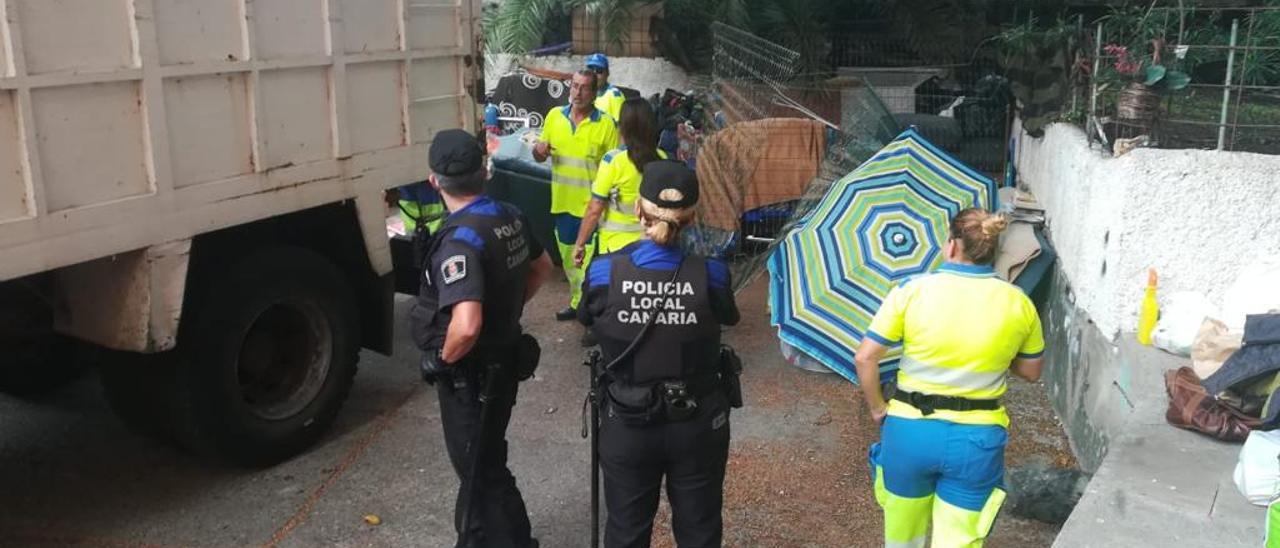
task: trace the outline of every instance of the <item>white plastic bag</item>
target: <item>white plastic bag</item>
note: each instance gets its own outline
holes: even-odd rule
[[[1198,331],[1206,317],[1213,317],[1217,315],[1212,305],[1204,295],[1193,292],[1175,292],[1165,298],[1160,309],[1160,317],[1153,334],[1153,345],[1174,354],[1186,357],[1189,356]]]
[[[1265,506],[1280,493],[1280,431],[1255,431],[1250,432],[1241,450],[1238,462],[1233,474],[1234,481],[1239,491],[1252,505]]]
[[[1270,258],[1263,262],[1251,264],[1243,269],[1234,284],[1227,289],[1224,295],[1221,319],[1227,324],[1229,330],[1233,332],[1243,332],[1247,315],[1267,313],[1273,310],[1280,310],[1280,284],[1274,282],[1280,278],[1280,259]]]

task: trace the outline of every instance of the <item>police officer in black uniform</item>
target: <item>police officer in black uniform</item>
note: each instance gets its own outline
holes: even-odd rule
[[[475,137],[459,129],[438,132],[430,147],[431,185],[439,190],[450,214],[429,243],[418,302],[410,314],[415,343],[425,352],[421,365],[424,380],[436,384],[445,439],[450,461],[461,482],[454,515],[460,546],[507,547],[521,548],[538,545],[532,538],[526,507],[508,465],[505,435],[521,377],[531,374],[537,353],[529,364],[519,321],[525,304],[549,276],[552,264],[530,232],[528,220],[513,206],[490,199],[482,193],[486,177],[484,153]]]
[[[722,498],[730,435],[728,395],[724,389],[720,360],[720,325],[734,325],[740,320],[725,262],[684,255],[678,244],[681,230],[692,222],[699,189],[694,173],[678,161],[651,161],[644,169],[637,210],[647,237],[615,253],[597,257],[588,269],[578,318],[598,334],[605,365],[601,398],[600,455],[608,514],[604,545],[611,548],[648,547],[664,475],[671,509],[676,544],[682,548],[720,546],[722,537]]]

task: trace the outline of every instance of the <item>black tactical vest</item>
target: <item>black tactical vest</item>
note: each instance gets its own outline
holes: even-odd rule
[[[672,282],[672,271],[648,270],[634,265],[629,254],[621,253],[611,256],[611,282],[604,312],[594,321],[594,329],[599,338],[605,363],[609,363],[629,346],[653,314],[658,314],[648,334],[631,355],[613,368],[612,375],[616,380],[629,384],[645,384],[662,380],[690,379],[715,374],[720,344],[719,323],[710,304],[706,260],[698,257],[686,257],[677,277]]]
[[[464,211],[448,216],[429,244],[425,260],[429,263],[442,244],[452,238],[459,227],[470,227],[485,241],[480,268],[484,275],[483,323],[480,336],[468,358],[499,359],[509,354],[521,332],[519,321],[522,314],[530,262],[530,250],[522,217],[516,207],[494,200],[500,214],[492,216]],[[425,264],[417,304],[411,312],[413,339],[421,350],[441,348],[452,316],[447,312],[437,312],[439,302],[437,284],[441,283],[438,265]]]

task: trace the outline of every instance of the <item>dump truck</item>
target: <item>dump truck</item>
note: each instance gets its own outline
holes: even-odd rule
[[[428,142],[442,128],[476,129],[481,110],[473,99],[484,93],[478,46],[479,0],[9,0],[0,7],[0,391],[29,397],[68,381],[93,361],[111,407],[129,424],[193,450],[243,465],[265,465],[286,459],[314,443],[332,422],[350,392],[361,348],[390,354],[393,334],[394,274],[383,190],[426,179]]]

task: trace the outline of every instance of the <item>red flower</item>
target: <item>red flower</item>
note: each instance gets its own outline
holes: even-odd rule
[[[1104,47],[1104,51],[1109,55],[1116,57],[1113,67],[1119,73],[1125,75],[1136,75],[1141,68],[1141,62],[1130,57],[1127,47],[1121,45],[1109,44]]]

